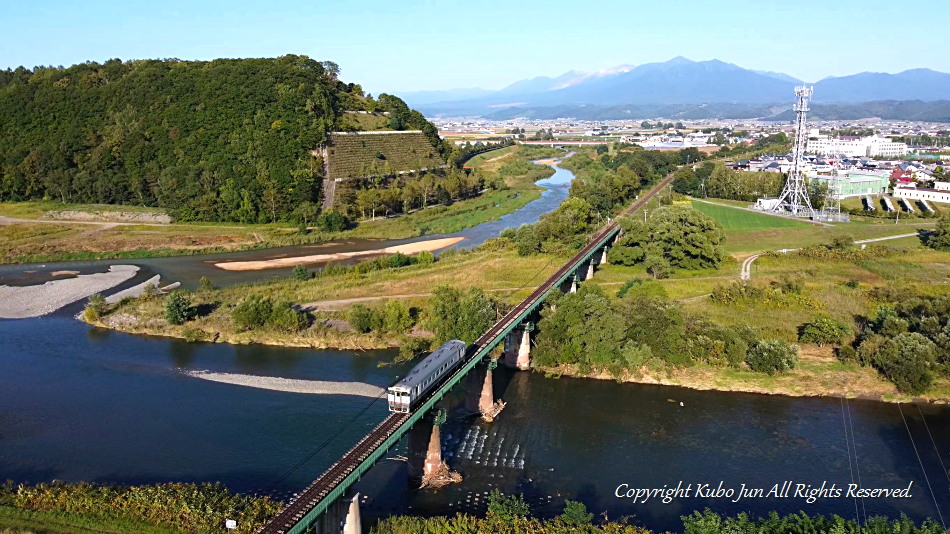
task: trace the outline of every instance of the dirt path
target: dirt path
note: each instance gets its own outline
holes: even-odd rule
[[[745,259],[742,263],[742,267],[740,275],[740,279],[745,280],[751,279],[751,270],[752,264],[763,254],[759,253],[751,256]],[[915,233],[903,234],[854,241],[854,244],[864,244],[917,236],[919,235],[916,231]],[[799,249],[782,249],[777,252],[787,253],[795,251]]]

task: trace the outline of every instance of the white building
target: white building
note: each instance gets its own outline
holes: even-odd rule
[[[907,153],[907,145],[903,143],[897,143],[888,138],[877,135],[860,138],[852,136],[846,136],[838,138],[832,138],[824,134],[820,134],[818,129],[812,129],[807,144],[807,152],[820,155],[829,156],[864,157],[901,157]]]
[[[915,200],[924,200],[930,202],[945,203],[950,204],[950,182],[940,182],[938,181],[934,183],[934,188],[920,188],[912,186],[900,186],[895,188],[893,192],[893,197]]]

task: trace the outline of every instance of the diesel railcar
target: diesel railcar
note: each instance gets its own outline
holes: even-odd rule
[[[441,378],[455,369],[462,360],[467,345],[461,340],[451,340],[442,345],[438,349],[427,356],[418,364],[410,370],[406,376],[388,389],[387,394],[390,412],[408,413],[418,400],[424,396]]]

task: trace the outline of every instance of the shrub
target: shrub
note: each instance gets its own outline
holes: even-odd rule
[[[849,279],[844,285],[849,288],[854,289],[859,287],[860,286],[860,282],[858,280],[854,279]]]
[[[302,265],[298,265],[293,268],[292,273],[292,278],[297,281],[306,281],[312,277],[311,273]]]
[[[880,346],[873,358],[874,365],[902,392],[912,394],[919,394],[924,392],[932,385],[934,378],[932,368],[936,366],[937,346],[920,333],[902,333],[887,341]]]
[[[404,333],[411,329],[414,323],[411,313],[407,306],[399,300],[392,299],[387,301],[383,307],[382,313],[383,323],[383,327],[387,332],[396,333]]]
[[[203,276],[199,279],[198,290],[201,291],[209,291],[215,289],[215,287],[209,278]]]
[[[297,332],[307,327],[309,323],[307,314],[292,307],[291,303],[285,301],[275,304],[272,308],[271,312],[266,321],[267,325],[277,330],[290,333]]]
[[[266,324],[273,310],[273,304],[270,299],[260,297],[260,296],[253,295],[246,298],[237,305],[232,312],[232,319],[239,328],[243,330],[249,330],[262,327]]]
[[[431,264],[435,262],[435,257],[433,253],[429,251],[423,251],[418,254],[417,259],[418,264],[426,265]]]
[[[104,313],[107,305],[105,300],[100,293],[95,293],[89,297],[88,301],[84,309],[84,317],[87,322],[94,322],[99,320]]]
[[[365,333],[381,329],[383,325],[383,319],[381,314],[376,310],[361,304],[354,304],[350,309],[347,315],[347,320],[352,327],[358,332]]]
[[[154,284],[150,283],[143,286],[143,292],[141,296],[143,299],[148,300],[153,299],[159,295],[158,287]]]
[[[843,345],[836,350],[836,354],[839,360],[846,363],[858,361],[858,357],[857,352],[851,345]]]
[[[512,524],[520,517],[527,517],[530,513],[530,509],[522,495],[514,496],[506,496],[496,488],[489,493],[488,517],[499,521],[505,524]]]
[[[430,340],[423,338],[406,336],[401,339],[400,343],[399,354],[396,361],[410,361],[422,353],[427,352],[431,349],[431,344]]]
[[[343,215],[337,212],[331,211],[320,214],[316,221],[317,225],[324,231],[332,231],[336,232],[345,230],[349,225],[349,220]]]
[[[164,316],[168,323],[174,325],[180,325],[196,317],[197,311],[190,303],[184,295],[178,292],[174,292],[165,298],[164,307]]]
[[[831,244],[831,247],[836,250],[846,250],[851,249],[854,245],[854,237],[848,234],[844,234],[833,237]]]
[[[772,375],[796,368],[798,347],[780,340],[760,340],[753,345],[747,353],[746,362],[753,371],[762,372]]]
[[[850,335],[851,331],[848,325],[836,319],[825,314],[819,314],[814,320],[803,325],[799,339],[802,343],[814,343],[820,346],[827,344],[840,344],[846,337]]]

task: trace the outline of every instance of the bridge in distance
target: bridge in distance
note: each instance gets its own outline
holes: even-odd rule
[[[497,347],[509,335],[523,324],[542,306],[545,299],[552,291],[588,278],[593,274],[593,267],[601,261],[610,245],[621,230],[615,221],[606,225],[588,240],[588,244],[521,302],[467,348],[464,360],[456,371],[450,374],[408,413],[392,413],[312,483],[294,500],[260,530],[258,534],[299,534],[309,532],[339,532],[338,520],[327,515],[348,489],[353,485],[378,461],[456,385]],[[628,215],[643,206],[672,181],[672,173],[658,183],[623,212]]]

